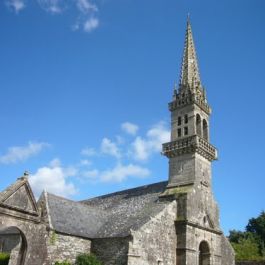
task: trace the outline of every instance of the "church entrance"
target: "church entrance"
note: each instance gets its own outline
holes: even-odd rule
[[[9,265],[24,265],[25,258],[27,249],[27,242],[24,234],[16,227],[0,227],[0,264]]]
[[[206,241],[202,241],[200,244],[199,249],[199,265],[210,265],[210,249],[208,243]]]

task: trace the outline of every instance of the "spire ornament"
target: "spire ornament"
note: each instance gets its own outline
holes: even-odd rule
[[[200,89],[201,88],[201,84],[199,70],[195,47],[193,39],[191,24],[189,15],[188,14],[187,22],[187,26],[185,38],[184,50],[181,69],[180,82],[180,88],[184,89],[188,89],[193,91],[199,88]]]

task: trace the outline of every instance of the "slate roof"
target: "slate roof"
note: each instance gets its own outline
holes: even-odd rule
[[[85,205],[79,202],[72,201],[52,194],[47,193],[47,203],[48,203],[50,219],[53,229],[59,232],[71,235],[79,236],[83,237],[90,238],[96,237],[97,232],[104,223],[106,218],[106,214],[102,211],[96,208]]]
[[[131,229],[135,230],[147,222],[151,216],[154,216],[164,209],[169,202],[167,201],[159,202],[159,195],[166,189],[167,182],[160,182],[132,189],[122,191],[106,195],[83,201],[87,205],[105,211],[108,217],[106,221],[97,233],[97,237],[101,238],[108,237],[123,237],[129,235]]]
[[[56,231],[68,234],[91,238],[125,237],[129,235],[131,230],[135,230],[140,227],[166,207],[170,203],[167,201],[159,201],[159,194],[165,190],[167,182],[160,182],[158,183],[152,184],[136,188],[113,193],[79,202],[76,202],[69,200],[50,194],[47,196],[49,208],[49,212],[52,225]]]

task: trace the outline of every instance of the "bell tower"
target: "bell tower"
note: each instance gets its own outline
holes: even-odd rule
[[[195,47],[193,39],[190,20],[188,19],[185,39],[184,52],[182,62],[179,85],[174,87],[173,98],[169,105],[169,109],[171,112],[171,142],[163,144],[163,154],[169,158],[169,178],[168,189],[181,186],[194,185],[201,183],[206,185],[210,185],[210,168],[211,162],[217,158],[217,152],[214,146],[210,145],[209,130],[209,117],[211,113],[211,109],[207,102],[206,93],[201,83],[198,64]],[[203,165],[199,173],[196,169],[196,165],[198,160],[204,160]]]
[[[211,171],[211,165],[212,161],[217,159],[217,151],[215,147],[210,144],[209,119],[211,113],[211,109],[207,101],[206,92],[201,82],[198,64],[190,20],[188,17],[179,84],[175,85],[172,100],[169,104],[169,109],[171,113],[171,138],[170,142],[163,144],[163,154],[169,158],[169,178],[167,187],[161,197],[169,197],[174,198],[177,202],[177,218],[175,222],[177,241],[177,265],[230,265],[234,264],[234,256],[232,248],[220,229],[219,220],[219,210],[214,198],[212,190]]]

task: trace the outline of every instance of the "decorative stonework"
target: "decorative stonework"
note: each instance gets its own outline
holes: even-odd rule
[[[198,153],[210,161],[216,160],[217,158],[217,152],[216,148],[209,143],[204,139],[203,138],[196,135],[195,135],[188,137],[177,140],[163,144],[163,152],[162,150],[163,155],[165,155],[169,158],[175,157],[176,156],[180,156],[184,154],[197,152]]]

